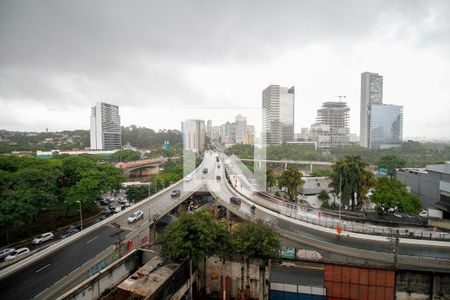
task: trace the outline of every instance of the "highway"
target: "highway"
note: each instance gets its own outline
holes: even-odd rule
[[[17,300],[24,299],[29,299],[38,294],[69,273],[107,248],[115,243],[129,231],[125,230],[119,230],[112,226],[103,226],[89,234],[84,236],[65,247],[55,252],[40,259],[35,262],[5,278],[0,281],[0,299],[8,300],[11,299]]]
[[[218,167],[215,159],[218,154],[214,153],[205,153],[203,162],[193,175],[191,180],[178,182],[166,189],[91,228],[86,229],[67,241],[63,240],[57,243],[68,243],[61,248],[52,252],[54,244],[41,252],[51,251],[51,254],[40,253],[24,259],[24,267],[1,279],[0,284],[0,299],[28,299],[50,286],[64,276],[107,248],[118,240],[117,228],[111,226],[112,222],[119,224],[123,234],[137,227],[143,222],[153,216],[167,213],[189,197],[198,190],[209,190],[216,199],[239,216],[252,221],[262,220],[280,231],[285,237],[300,240],[316,248],[343,254],[335,249],[339,246],[345,247],[347,256],[357,255],[352,251],[356,249],[367,251],[366,258],[370,260],[377,260],[377,256],[391,257],[392,249],[390,242],[383,237],[371,236],[372,240],[363,237],[368,235],[357,234],[338,236],[335,231],[315,225],[302,222],[268,209],[255,203],[256,210],[252,211],[253,202],[241,196],[242,202],[240,206],[231,204],[229,200],[231,196],[236,196],[237,192],[227,184],[225,174],[225,165],[223,159],[219,162],[222,167]],[[423,245],[400,244],[399,255],[450,259],[449,243],[439,242],[434,245],[426,240]],[[127,223],[127,218],[138,209],[144,211],[144,218],[133,224]],[[176,189],[180,190],[180,197],[171,197],[171,192]],[[0,271],[0,275],[8,273],[8,268]],[[201,173],[204,167],[208,168],[208,174]],[[220,175],[220,179],[215,178]],[[450,269],[450,264],[446,267]]]
[[[93,229],[88,228],[72,237],[73,241],[63,247],[40,258],[0,280],[0,299],[12,299],[16,300],[32,298],[80,266],[118,241],[119,237],[118,232],[122,238],[128,232],[137,227],[145,220],[149,220],[149,211],[152,216],[166,212],[176,206],[189,197],[196,191],[201,189],[204,176],[202,172],[203,167],[213,168],[214,164],[213,156],[206,154],[206,158],[197,171],[192,174],[192,180],[188,181],[181,180],[165,190],[132,206],[123,212],[112,216],[105,220],[103,225],[87,234],[85,233]],[[145,217],[130,225],[127,221],[128,217],[136,210],[142,210]],[[171,191],[176,189],[180,190],[180,197],[171,198]],[[51,251],[52,246],[66,241],[62,240],[47,248]],[[119,224],[120,230],[110,224],[112,223]],[[32,260],[34,255],[23,260]]]
[[[384,253],[392,253],[392,244],[383,237],[358,234],[354,234],[350,236],[338,236],[335,231],[324,228],[317,230],[318,226],[307,224],[272,211],[255,203],[256,209],[253,213],[251,209],[253,202],[238,195],[243,200],[240,207],[229,202],[230,197],[236,195],[236,192],[227,185],[225,178],[224,167],[216,169],[216,174],[222,176],[222,181],[212,182],[208,184],[208,188],[215,193],[220,196],[221,200],[225,202],[226,206],[237,209],[246,215],[247,219],[262,220],[287,232],[291,232],[293,236],[302,237],[308,240],[314,240],[323,242],[329,245],[327,250],[332,251],[335,245],[345,246],[349,248],[371,251],[371,253],[377,252]],[[412,244],[400,243],[399,251],[399,255],[448,259],[450,260],[449,242],[440,242],[433,246],[433,241],[424,241],[423,245],[417,244]],[[368,257],[368,259],[376,259],[376,257]],[[368,238],[360,238],[365,235]],[[373,240],[368,239],[373,237]]]

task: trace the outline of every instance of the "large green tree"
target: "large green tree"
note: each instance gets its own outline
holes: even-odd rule
[[[421,211],[422,207],[420,199],[416,196],[411,194],[407,191],[406,186],[396,179],[392,177],[382,177],[375,181],[375,186],[373,192],[371,196],[371,201],[378,205],[384,204],[384,206],[388,208],[392,208],[400,204],[404,212],[408,213],[415,214]]]
[[[127,199],[131,202],[135,203],[142,200],[149,196],[149,187],[146,185],[133,185],[128,187],[126,193]]]
[[[405,167],[406,163],[405,159],[397,155],[393,155],[391,154],[389,155],[385,155],[381,156],[379,160],[377,160],[376,164],[377,164],[379,168],[386,168],[388,171],[388,175],[391,176],[395,176],[395,171],[397,168],[401,168]]]
[[[175,222],[169,225],[161,237],[161,252],[162,256],[169,260],[177,260],[179,261],[188,260],[190,264],[190,277],[192,277],[192,264],[199,264],[201,260],[210,255],[216,254],[224,256],[229,254],[230,244],[229,233],[225,225],[218,222],[209,212],[204,211],[191,214],[184,214]],[[192,298],[192,289],[190,293]]]
[[[288,167],[279,178],[278,183],[280,188],[284,186],[287,190],[287,194],[289,198],[290,201],[296,201],[299,194],[299,188],[304,184],[304,180],[302,179],[303,175],[299,170],[299,169],[293,166],[288,166]]]
[[[333,172],[332,176],[330,176],[332,186],[336,194],[340,196],[343,205],[348,205],[349,203],[353,211],[356,204],[356,199],[358,199],[358,205],[362,205],[362,203],[368,200],[367,195],[369,190],[373,184],[373,173],[368,169],[368,165],[362,160],[360,156],[347,156],[343,159],[338,161],[332,166]]]

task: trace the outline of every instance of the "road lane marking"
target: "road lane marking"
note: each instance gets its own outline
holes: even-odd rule
[[[86,244],[88,244],[90,243],[99,237],[97,236],[86,242]]]
[[[51,264],[48,264],[35,271],[35,273],[38,273],[43,270],[49,267]]]

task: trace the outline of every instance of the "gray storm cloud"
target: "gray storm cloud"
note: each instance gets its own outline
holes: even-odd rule
[[[192,86],[191,69],[215,66],[238,66],[242,68],[257,68],[269,63],[290,51],[300,51],[312,44],[335,45],[344,52],[339,55],[345,56],[345,48],[360,43],[383,39],[402,41],[414,48],[426,48],[448,61],[450,50],[449,44],[450,5],[448,1],[126,1],[7,1],[0,1],[0,104],[7,108],[18,102],[24,107],[24,115],[31,114],[24,104],[50,106],[62,115],[67,108],[88,107],[98,100],[109,100],[121,106],[190,107],[231,105],[239,108],[243,101],[235,97],[208,98],[199,86]],[[23,126],[8,117],[8,124],[0,120],[0,128],[12,128]],[[258,106],[261,99],[253,99],[253,105]],[[227,82],[222,82],[223,89],[227,89]],[[86,128],[85,120],[78,126]]]

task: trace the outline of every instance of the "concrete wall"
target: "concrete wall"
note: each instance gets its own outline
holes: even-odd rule
[[[226,286],[226,290],[230,293],[226,293],[226,299],[233,298],[237,298],[239,293],[247,293],[246,296],[249,296],[254,299],[268,299],[268,284],[265,284],[269,276],[269,268],[260,267],[260,262],[255,260],[250,262],[247,266],[246,262],[235,260],[222,262],[218,257],[208,257],[206,264],[206,293],[209,294],[213,292],[217,292],[222,295],[223,286]],[[262,281],[264,284],[260,285]]]
[[[396,281],[396,299],[402,300],[405,299],[450,299],[450,274],[425,272],[411,271],[405,271],[401,270],[397,272]]]
[[[135,250],[94,275],[76,287],[57,299],[65,299],[84,300],[97,299],[106,291],[112,288],[128,277],[130,275],[138,268],[139,258],[139,252]]]

